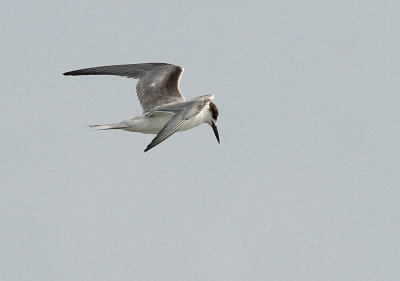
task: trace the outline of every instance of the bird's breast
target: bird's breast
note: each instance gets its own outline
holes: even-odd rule
[[[189,120],[186,124],[181,127],[178,131],[184,131],[195,127],[205,122],[207,118],[207,111],[205,110],[203,110]]]

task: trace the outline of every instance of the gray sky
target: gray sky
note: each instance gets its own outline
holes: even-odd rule
[[[1,82],[0,209],[0,280],[10,281],[27,280],[290,280],[398,280],[400,251],[399,228],[400,137],[399,128],[400,2],[396,1],[172,1],[38,1],[5,1],[0,11],[1,33]],[[120,121],[141,113],[134,91],[136,80],[105,76],[63,77],[62,72],[92,66],[143,62],[168,62],[185,67],[180,87],[186,98],[213,93],[220,112],[219,126],[221,145],[217,143],[210,127],[206,125],[173,136],[147,153],[142,152],[154,136],[117,131],[93,131],[85,125]]]

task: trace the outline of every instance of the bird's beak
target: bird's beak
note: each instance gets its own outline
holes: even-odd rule
[[[219,143],[220,143],[218,131],[217,127],[213,121],[212,122],[212,126],[211,124],[214,133],[218,142]]]

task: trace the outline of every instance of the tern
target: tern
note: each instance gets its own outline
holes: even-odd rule
[[[72,76],[85,75],[115,75],[130,78],[139,79],[136,88],[137,96],[143,111],[141,115],[133,117],[118,123],[99,125],[91,125],[89,127],[101,130],[118,129],[134,132],[138,132],[146,134],[157,134],[144,151],[145,152],[151,149],[165,140],[176,132],[188,130],[197,126],[203,123],[209,124],[212,128],[218,143],[220,143],[218,131],[216,124],[218,119],[218,109],[212,101],[215,95],[208,94],[188,100],[184,98],[179,89],[179,83],[183,70],[180,66],[164,63],[141,63],[139,64],[133,64],[115,65],[95,67],[76,70],[64,73],[64,75]]]

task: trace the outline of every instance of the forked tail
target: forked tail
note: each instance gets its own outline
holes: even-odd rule
[[[87,127],[93,128],[97,130],[103,130],[118,129],[122,129],[125,127],[120,125],[122,124],[104,124],[102,125],[91,125]]]

